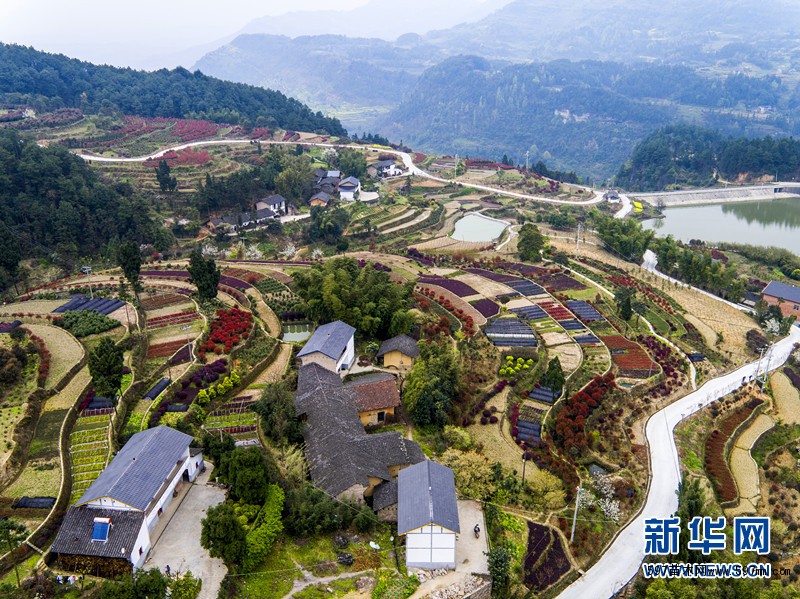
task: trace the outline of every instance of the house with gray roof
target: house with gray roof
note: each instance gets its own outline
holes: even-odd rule
[[[263,198],[255,203],[256,210],[262,210],[268,208],[278,214],[285,214],[288,209],[288,202],[283,196],[276,194],[265,198]]]
[[[427,460],[400,471],[398,477],[398,535],[406,537],[406,566],[427,569],[454,569],[456,564],[456,535],[460,533],[459,517],[453,470],[444,466]]]
[[[425,457],[419,445],[396,432],[368,435],[359,417],[354,388],[343,383],[337,374],[315,362],[300,366],[295,401],[296,414],[304,421],[305,448],[311,478],[315,485],[336,499],[349,499],[363,503],[383,485],[394,480],[403,468],[423,461]]]
[[[361,188],[360,180],[352,176],[341,180],[338,186],[341,201],[355,201]]]
[[[398,168],[394,160],[390,159],[378,161],[368,166],[367,172],[370,177],[376,178],[380,178],[396,176],[402,174],[402,170]]]
[[[766,304],[779,306],[784,317],[793,315],[800,319],[800,287],[785,283],[775,281],[771,281],[763,291],[762,296]]]
[[[334,321],[317,328],[297,355],[301,365],[316,363],[334,372],[350,369],[355,359],[354,336],[356,329],[341,321]]]
[[[202,453],[190,447],[193,437],[166,426],[159,426],[133,435],[100,475],[68,511],[51,549],[64,569],[73,570],[87,557],[92,557],[99,575],[119,574],[122,565],[129,569],[141,567],[151,548],[151,533],[180,486],[194,481],[204,466]]]
[[[382,342],[380,347],[377,356],[381,360],[384,367],[392,367],[401,369],[406,368],[410,368],[419,354],[419,348],[416,341],[407,335],[402,334]]]

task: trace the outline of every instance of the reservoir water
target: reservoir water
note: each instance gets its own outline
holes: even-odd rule
[[[642,223],[645,228],[653,230],[662,238],[668,235],[685,242],[695,238],[711,243],[725,242],[782,247],[800,256],[800,197],[775,200],[664,208],[665,217],[661,219],[651,219]]]
[[[282,340],[289,342],[301,342],[307,340],[311,335],[313,331],[313,324],[309,323],[292,323],[282,325]]]
[[[458,220],[455,224],[455,229],[451,236],[458,241],[477,242],[491,242],[498,238],[509,225],[505,222],[477,213],[471,213]]]

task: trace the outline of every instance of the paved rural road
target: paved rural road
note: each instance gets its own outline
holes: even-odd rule
[[[611,597],[636,575],[644,558],[644,521],[648,519],[669,517],[677,511],[678,505],[677,491],[680,480],[679,459],[673,435],[675,426],[684,418],[740,387],[744,379],[751,379],[756,373],[758,363],[751,363],[727,375],[708,381],[699,389],[652,415],[647,423],[645,434],[648,442],[652,477],[643,509],[616,537],[606,550],[599,561],[560,594],[559,599],[583,599],[589,597],[596,599]],[[800,328],[793,326],[788,337],[776,344],[766,368],[772,370],[783,364],[791,352],[795,343],[800,342]]]
[[[602,195],[596,195],[593,199],[585,201],[578,201],[562,200],[508,191],[496,188],[468,183],[464,183],[434,176],[416,166],[408,153],[382,148],[374,148],[366,146],[305,142],[289,142],[261,140],[262,145],[297,145],[334,148],[341,147],[373,150],[398,156],[412,175],[423,177],[436,181],[480,190],[504,196],[556,204],[586,206],[594,205],[603,201]],[[80,153],[75,154],[89,162],[109,162],[113,163],[142,162],[159,158],[172,151],[177,151],[192,147],[215,145],[250,144],[254,141],[250,139],[233,139],[231,140],[212,140],[192,142],[167,148],[146,156],[126,158],[109,157]],[[594,192],[591,188],[584,187],[585,191]]]
[[[620,210],[614,214],[614,218],[620,219],[624,218],[631,212],[633,208],[633,204],[628,196],[624,194],[620,194],[620,198],[622,203],[622,206]]]

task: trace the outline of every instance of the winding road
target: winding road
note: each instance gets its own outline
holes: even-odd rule
[[[586,201],[579,201],[563,200],[513,192],[497,188],[475,184],[456,181],[435,176],[417,167],[408,153],[390,149],[351,144],[339,144],[315,142],[292,142],[261,140],[262,145],[277,145],[306,146],[330,148],[349,148],[363,150],[371,150],[394,155],[399,157],[410,174],[436,181],[489,192],[504,196],[562,205],[591,206],[603,201],[602,196],[595,193],[595,197]],[[251,144],[256,140],[248,139],[222,139],[191,142],[164,149],[146,156],[125,158],[100,156],[75,152],[76,155],[89,162],[120,163],[134,163],[157,159],[172,151],[177,151],[193,147],[216,145]],[[591,188],[584,187],[585,191],[594,192]]]
[[[697,390],[652,415],[647,423],[645,433],[649,447],[651,479],[645,504],[637,516],[620,531],[597,562],[559,595],[560,599],[604,598],[613,596],[636,575],[644,558],[644,523],[646,519],[669,517],[677,511],[678,505],[677,489],[681,480],[679,459],[674,437],[674,429],[680,421],[707,405],[731,393],[741,386],[744,381],[755,377],[759,368],[758,362],[753,362],[721,377],[708,381]],[[776,369],[785,362],[796,343],[800,342],[800,328],[793,326],[789,335],[774,346],[771,358],[761,366],[761,371]]]

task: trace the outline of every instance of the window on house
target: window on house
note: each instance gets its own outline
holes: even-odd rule
[[[378,412],[377,417],[378,422],[384,422],[385,418],[385,412],[381,411],[382,412]]]
[[[800,309],[800,306],[797,304],[795,304],[793,308],[796,312],[797,311]]]
[[[161,509],[160,507],[157,512],[157,516],[160,517],[162,515],[163,511],[162,507]]]
[[[141,556],[143,553],[143,549],[140,547],[138,551],[138,555]]]
[[[95,518],[93,522],[92,542],[105,542],[108,540],[108,536],[111,525],[111,518]]]

